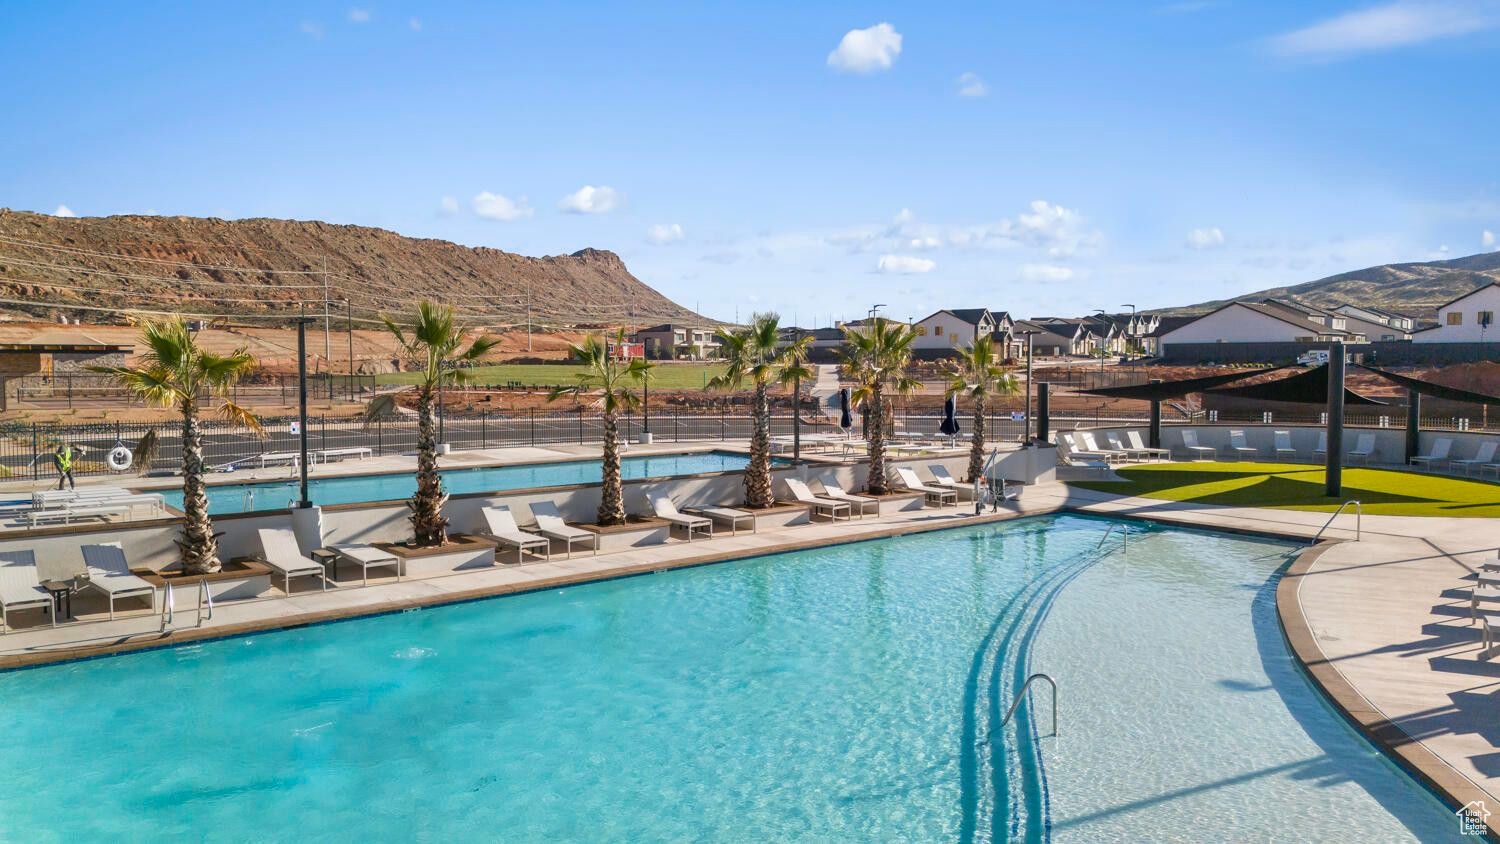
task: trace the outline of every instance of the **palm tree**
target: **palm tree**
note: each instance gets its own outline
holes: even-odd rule
[[[434,413],[435,402],[441,385],[462,385],[472,378],[467,369],[453,365],[477,361],[499,343],[499,337],[480,335],[469,342],[469,330],[455,324],[453,308],[424,300],[419,303],[405,328],[383,314],[381,318],[388,332],[393,335],[406,355],[420,364],[415,389],[418,415],[417,466],[417,488],[408,504],[413,513],[409,517],[414,529],[414,544],[419,547],[440,546],[446,541],[448,521],[441,511],[447,500],[437,463],[437,437]],[[388,394],[370,403],[366,413],[367,420],[388,415],[395,407],[395,395]]]
[[[869,491],[873,494],[886,494],[889,490],[886,474],[886,395],[906,395],[920,389],[921,383],[907,375],[906,368],[912,358],[912,344],[916,335],[911,325],[875,316],[868,324],[846,329],[844,347],[842,351],[842,374],[857,384],[851,395],[852,403],[866,407],[868,422],[866,433],[869,459]]]
[[[749,464],[744,474],[747,507],[766,508],[774,504],[770,470],[770,411],[768,394],[771,383],[789,384],[801,378],[812,378],[812,372],[804,363],[813,337],[807,335],[781,347],[779,341],[779,315],[772,313],[756,313],[745,328],[733,331],[721,328],[716,332],[721,342],[721,354],[725,361],[725,371],[709,381],[708,386],[714,389],[742,389],[747,381],[753,386],[752,425]]]
[[[958,354],[948,365],[949,383],[945,394],[949,396],[967,396],[972,400],[973,414],[970,456],[966,481],[974,482],[983,471],[985,444],[986,403],[991,395],[1010,395],[1019,391],[1015,380],[1006,368],[994,362],[994,345],[991,335],[978,336],[970,345],[957,350]]]
[[[602,474],[601,500],[597,513],[597,523],[602,526],[624,524],[626,519],[621,474],[618,423],[619,414],[640,408],[641,396],[632,388],[648,384],[654,366],[642,358],[624,360],[614,351],[627,347],[625,331],[621,328],[611,342],[594,335],[587,336],[582,344],[571,346],[572,357],[583,366],[583,371],[577,373],[575,385],[558,387],[549,394],[548,400],[553,401],[565,395],[579,395],[599,391],[597,403],[603,419]]]
[[[264,433],[256,416],[227,397],[233,385],[257,364],[243,347],[223,356],[199,349],[195,335],[180,316],[142,324],[142,339],[147,348],[137,367],[117,366],[89,367],[94,371],[112,375],[130,392],[151,405],[178,410],[182,418],[183,522],[181,539],[177,541],[180,550],[182,571],[187,574],[205,574],[220,571],[221,563],[208,509],[201,435],[199,428],[200,402],[203,396],[220,399],[216,414],[248,427],[257,434]]]

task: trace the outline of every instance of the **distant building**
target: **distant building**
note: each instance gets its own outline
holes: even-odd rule
[[[1434,343],[1473,343],[1492,342],[1498,339],[1494,330],[1495,315],[1500,309],[1500,284],[1490,283],[1439,306],[1437,325],[1414,331],[1411,336],[1413,343],[1421,344]]]
[[[1029,320],[1017,320],[1013,326],[1014,335],[1023,352],[1016,357],[1023,357],[1027,341],[1026,335],[1030,335],[1032,354],[1037,357],[1059,357],[1071,355],[1074,342],[1074,332],[1069,329],[1067,334],[1057,330],[1051,325]]]
[[[642,345],[647,356],[654,359],[708,360],[718,357],[720,345],[712,327],[668,323],[641,329],[631,335],[631,340]]]
[[[1337,341],[1351,343],[1364,342],[1365,336],[1348,332],[1345,317],[1314,309],[1309,309],[1278,300],[1268,300],[1260,302],[1232,302],[1159,336],[1160,354],[1171,357],[1173,345],[1309,343]]]

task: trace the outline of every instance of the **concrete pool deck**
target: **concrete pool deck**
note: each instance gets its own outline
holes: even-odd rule
[[[1333,540],[1299,556],[1279,585],[1278,604],[1289,642],[1312,676],[1346,715],[1375,741],[1451,801],[1485,800],[1500,821],[1500,662],[1481,659],[1478,628],[1469,625],[1467,596],[1478,561],[1495,556],[1500,540],[1500,519],[1365,516],[1361,540],[1354,542],[1354,515],[1343,515],[1323,536]],[[367,588],[347,579],[329,592],[296,590],[291,596],[220,604],[211,621],[193,628],[194,612],[178,610],[179,629],[162,634],[158,615],[142,610],[116,621],[23,629],[0,637],[0,670],[442,604],[888,536],[1067,510],[1207,529],[1310,539],[1329,518],[1327,513],[1202,505],[1111,495],[1048,482],[1027,488],[1019,504],[979,518],[967,507],[919,510],[838,523],[819,522],[693,542],[680,541],[619,552],[425,577],[373,579]],[[660,444],[663,452],[689,450],[678,444]]]

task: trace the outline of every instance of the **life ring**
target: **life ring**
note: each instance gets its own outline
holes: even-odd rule
[[[116,446],[106,455],[106,462],[112,470],[122,472],[130,468],[133,462],[133,453],[126,445],[121,444]]]

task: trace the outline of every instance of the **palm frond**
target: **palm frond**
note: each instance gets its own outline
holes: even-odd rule
[[[145,433],[137,443],[133,450],[132,467],[138,475],[144,476],[149,472],[160,452],[160,440],[154,428]]]

